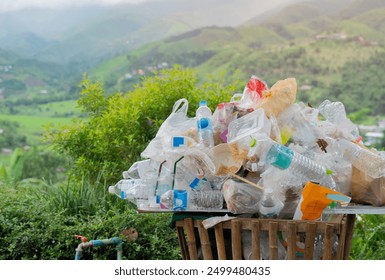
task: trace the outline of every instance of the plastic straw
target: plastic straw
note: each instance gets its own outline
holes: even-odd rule
[[[185,157],[183,156],[177,160],[174,164],[173,177],[172,185],[172,189],[174,189],[175,180],[176,168],[177,165],[179,161],[180,161]]]
[[[158,171],[158,173],[156,183],[154,194],[154,196],[156,196],[158,188],[159,183],[159,179],[161,172],[163,164],[168,160],[164,160],[160,165]]]

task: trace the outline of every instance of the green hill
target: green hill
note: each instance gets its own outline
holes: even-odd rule
[[[110,89],[117,88],[122,91],[128,90],[139,75],[138,70],[145,75],[162,63],[169,65],[176,63],[196,68],[201,76],[221,74],[225,70],[228,79],[232,79],[236,75],[246,81],[250,75],[255,74],[264,79],[271,86],[275,81],[289,77],[296,77],[299,85],[298,97],[303,101],[316,104],[327,98],[332,99],[342,98],[350,104],[357,104],[347,108],[349,112],[361,110],[361,105],[374,108],[370,114],[384,114],[384,108],[381,102],[372,102],[385,97],[381,83],[366,85],[377,98],[354,93],[350,96],[357,98],[350,101],[346,100],[349,93],[339,92],[354,79],[351,68],[358,72],[364,64],[365,76],[377,77],[385,68],[385,62],[379,60],[380,68],[370,67],[377,58],[385,55],[384,42],[385,34],[384,21],[385,2],[380,8],[379,2],[374,0],[358,13],[353,11],[362,6],[361,1],[346,0],[333,7],[334,1],[314,1],[295,4],[273,13],[262,22],[255,20],[235,28],[209,27],[197,29],[150,44],[129,53],[107,61],[91,70],[90,75],[107,83]],[[371,71],[377,71],[376,75],[372,75]],[[359,92],[360,88],[352,91]]]
[[[62,65],[53,63],[43,62],[36,60],[22,58],[10,51],[0,49],[0,113],[16,113],[15,108],[19,105],[42,104],[54,101],[59,101],[77,98],[76,92],[73,88],[73,83],[77,84],[79,79],[78,76],[79,72],[75,65],[66,67]]]

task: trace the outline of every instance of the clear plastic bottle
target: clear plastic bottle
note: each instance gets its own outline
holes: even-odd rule
[[[279,214],[283,207],[283,204],[275,195],[272,188],[265,188],[264,191],[261,201],[260,200],[259,211],[260,217],[265,218],[277,218]]]
[[[205,100],[201,100],[199,104],[199,106],[196,112],[197,123],[198,135],[199,143],[204,146],[207,147],[214,147],[214,140],[212,124],[212,113],[211,109],[207,106],[207,102]]]
[[[223,208],[223,204],[224,200],[222,192],[219,190],[207,190],[205,191],[190,191],[189,193],[190,196],[189,203],[193,204],[191,206],[198,209],[205,210],[214,210],[214,209],[218,210]]]
[[[342,102],[333,102],[326,100],[319,105],[318,109],[321,115],[322,115],[330,122],[334,124],[342,130],[347,132],[353,136],[353,140],[356,140],[360,138],[358,127],[347,117],[345,107]]]
[[[117,196],[122,199],[126,199],[131,200],[135,199],[135,195],[137,186],[141,185],[142,183],[140,179],[122,179],[117,183],[113,186],[109,186],[108,190],[110,194],[114,194]]]
[[[385,176],[385,159],[379,155],[378,155],[347,140],[343,139],[337,139],[338,143],[343,151],[343,157],[352,163],[352,165],[369,176],[373,178],[377,178]]]
[[[292,174],[305,181],[315,181],[328,188],[335,190],[335,183],[332,177],[332,171],[327,169],[323,166],[318,164],[312,160],[296,152],[291,149],[276,142],[269,138],[265,138],[257,141],[256,149],[253,150],[261,160],[282,170],[288,169]]]

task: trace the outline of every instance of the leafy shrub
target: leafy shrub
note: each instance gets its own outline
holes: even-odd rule
[[[13,182],[17,185],[21,180],[34,178],[35,179],[51,182],[56,182],[61,180],[66,177],[65,171],[69,162],[68,158],[64,155],[60,155],[56,152],[48,149],[45,147],[33,147],[26,151],[20,148],[16,148],[12,154],[8,168],[3,167],[3,171],[0,175],[0,179]]]
[[[82,90],[78,104],[90,116],[85,120],[75,120],[73,124],[61,127],[56,130],[52,129],[47,131],[46,139],[52,142],[55,148],[59,151],[70,156],[74,161],[73,174],[79,178],[85,176],[91,179],[100,174],[108,181],[116,180],[121,177],[121,172],[140,159],[140,154],[155,135],[160,126],[170,113],[175,102],[181,98],[186,98],[190,101],[189,112],[190,116],[194,115],[200,99],[206,99],[213,110],[217,104],[230,99],[236,88],[236,83],[228,85],[223,81],[210,80],[200,85],[195,74],[192,70],[175,66],[174,68],[157,72],[155,76],[145,78],[141,84],[136,86],[134,90],[125,94],[118,93],[105,97],[103,86],[100,82],[92,83],[86,76],[81,84]]]
[[[7,120],[0,120],[0,127],[2,131],[0,134],[0,149],[7,148],[11,149],[22,146],[26,145],[27,141],[26,135],[22,135],[18,133],[18,129],[20,125],[18,122],[11,121]]]
[[[132,227],[137,229],[139,236],[136,241],[123,243],[123,259],[180,259],[176,233],[169,227],[170,215],[139,215],[127,204],[123,205],[112,201],[107,202],[110,207],[100,207],[91,215],[70,215],[64,207],[61,211],[52,211],[51,201],[46,199],[42,196],[36,196],[36,190],[26,187],[10,188],[3,185],[0,188],[0,205],[8,205],[0,209],[0,259],[6,260],[37,259],[51,260],[56,259],[74,259],[76,246],[81,242],[74,238],[75,234],[83,235],[89,240],[110,238],[116,236],[121,236],[121,230]],[[116,248],[109,246],[104,247],[84,249],[83,259],[116,259]]]

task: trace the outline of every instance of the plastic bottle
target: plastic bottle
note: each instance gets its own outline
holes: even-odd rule
[[[273,189],[270,187],[265,187],[259,206],[259,216],[262,218],[266,218],[270,219],[277,218],[282,209],[284,205],[275,195]],[[261,235],[261,249],[260,247],[261,253],[261,259],[265,259],[265,260],[269,259],[270,253],[268,232],[262,230]],[[286,252],[284,248],[280,242],[278,242],[278,259],[285,259]]]
[[[327,169],[323,166],[318,164],[312,160],[296,152],[291,149],[276,142],[269,138],[266,138],[257,140],[256,148],[249,151],[251,152],[255,152],[260,160],[272,165],[282,170],[288,169],[294,175],[305,181],[315,181],[328,188],[335,190],[335,183],[332,177],[332,171]]]
[[[333,102],[326,100],[319,105],[318,109],[321,115],[322,115],[330,122],[334,124],[342,130],[348,132],[353,138],[351,139],[356,141],[360,139],[359,131],[357,126],[348,118],[347,118],[344,104],[341,102]]]
[[[283,207],[283,203],[275,196],[272,188],[265,188],[259,207],[259,213],[262,218],[277,218],[279,214]]]
[[[194,209],[203,210],[218,210],[223,209],[223,203],[224,201],[223,196],[220,190],[199,191],[189,190],[190,191],[182,190],[170,190],[161,195],[160,200],[160,208],[165,209],[171,209],[175,211],[180,210],[196,210]]]
[[[204,146],[207,147],[214,147],[214,139],[212,125],[212,113],[211,109],[207,106],[207,102],[205,100],[201,100],[199,104],[199,107],[196,112],[197,122],[198,135],[199,143]]]
[[[218,210],[223,208],[223,202],[224,200],[222,192],[219,190],[209,190],[207,191],[190,191],[189,193],[190,196],[189,203],[193,204],[191,206],[198,209],[207,210],[211,210],[216,209]]]
[[[377,178],[381,177],[385,175],[385,159],[380,156],[349,141],[344,139],[337,139],[338,143],[343,151],[343,157],[352,163],[352,165],[369,176],[373,178]]]
[[[110,194],[114,194],[117,196],[122,199],[126,199],[130,200],[135,198],[135,192],[136,194],[135,188],[142,183],[140,179],[124,179],[122,180],[121,180],[113,186],[109,186],[108,190]]]

